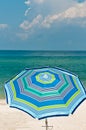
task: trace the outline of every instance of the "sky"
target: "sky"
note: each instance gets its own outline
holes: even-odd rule
[[[86,50],[86,0],[8,0],[10,1],[5,0],[1,0],[0,3],[0,50]]]

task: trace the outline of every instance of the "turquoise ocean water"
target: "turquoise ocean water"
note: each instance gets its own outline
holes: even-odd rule
[[[4,83],[8,80],[13,77],[18,73],[22,71],[23,69],[28,68],[34,68],[48,66],[54,67],[56,66],[61,68],[66,69],[78,75],[84,87],[86,88],[86,51],[0,51],[0,98],[4,98],[5,97],[4,92]]]

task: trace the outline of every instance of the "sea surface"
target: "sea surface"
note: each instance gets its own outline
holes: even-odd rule
[[[23,69],[28,68],[33,68],[49,66],[52,67],[56,67],[56,66],[61,68],[66,69],[73,73],[74,73],[79,76],[79,78],[81,81],[84,87],[86,88],[86,51],[0,51],[0,98],[5,98],[4,89],[4,85],[6,81],[7,81],[23,70]]]

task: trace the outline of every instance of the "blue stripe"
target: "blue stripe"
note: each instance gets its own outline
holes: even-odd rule
[[[7,105],[8,103],[8,97],[7,93],[6,88],[4,88],[6,100]]]
[[[32,108],[31,107],[26,105],[27,104],[21,103],[19,102],[14,100],[11,94],[10,99],[10,106],[15,107],[28,113],[29,114],[30,114],[34,117],[39,119],[40,118],[50,117],[57,115],[55,116],[60,116],[67,115],[70,111],[71,107],[74,105],[75,108],[77,106],[73,104],[77,102],[78,105],[80,103],[79,98],[83,96],[83,92],[81,93],[79,93],[81,94],[77,96],[73,101],[74,102],[71,102],[69,106],[66,108],[60,108],[48,109],[50,110],[46,109],[41,111],[37,111]],[[13,93],[11,87],[10,88],[9,83],[7,87],[6,85],[6,89],[8,89],[8,92],[9,90],[12,95]],[[7,93],[7,96],[9,96],[9,93]],[[55,112],[55,113],[53,116],[53,112]],[[82,99],[83,101],[83,98]]]
[[[52,72],[47,70],[48,71],[44,71],[36,72],[33,76],[32,74],[31,79],[32,83],[37,85],[42,88],[49,88],[55,86],[60,80],[59,76],[58,75],[58,74]],[[39,74],[41,73],[45,73],[43,72],[48,72],[54,75],[56,79],[56,81],[55,79],[52,83],[48,84],[43,84],[37,81],[35,77]]]
[[[78,107],[79,107],[81,103],[85,100],[86,100],[86,96],[78,103],[77,103],[76,107],[73,109],[71,113],[73,114],[77,108]]]
[[[24,70],[36,70],[41,69],[39,70],[45,69],[49,69],[47,70],[54,69],[55,69],[62,73],[66,73],[65,72],[69,74],[70,76],[70,74],[76,76],[77,77],[79,76],[74,73],[68,70],[55,66],[43,66],[45,67],[40,67],[36,68],[38,67],[32,68],[27,68]]]
[[[26,95],[20,93],[20,90],[19,86],[17,82],[17,80],[16,80],[13,82],[16,90],[16,95],[17,97],[27,101],[28,102],[30,102],[34,104],[39,107],[51,105],[60,104],[65,104],[76,91],[78,90],[75,85],[73,81],[71,75],[70,77],[71,81],[74,87],[64,98],[65,99],[59,100],[54,100],[41,102],[41,103],[34,99]]]
[[[38,118],[40,120],[47,118],[54,117],[59,117],[68,116],[70,114],[60,114],[62,115],[57,114],[59,115],[54,115],[46,116]]]
[[[66,103],[71,97],[71,95],[72,95],[78,91],[78,89],[77,89],[71,76],[69,76],[70,80],[71,80],[72,84],[74,87],[64,98],[64,102]]]
[[[62,116],[64,115],[65,116],[71,113],[73,113],[80,103],[85,99],[86,99],[86,94],[78,78],[79,77],[76,77],[76,81],[81,91],[79,95],[75,97],[73,101],[67,106],[69,107],[64,108],[60,107],[62,108],[47,109],[40,111],[38,111],[31,107],[27,105],[22,102],[23,103],[16,101],[15,101],[13,92],[9,82],[5,85],[5,89],[6,97],[10,106],[13,107],[17,108],[26,112],[36,118],[41,119],[49,117]],[[72,78],[72,76],[70,76],[70,79],[71,82],[74,87],[64,98],[63,100],[54,100],[41,102],[41,103],[34,99],[25,95],[20,93],[20,89],[18,85],[17,80],[18,79],[22,77],[21,76],[24,74],[20,75],[18,75],[18,78],[15,78],[17,79],[13,81],[15,87],[16,93],[18,98],[25,100],[34,104],[39,107],[51,105],[65,104],[78,89],[76,87]],[[28,68],[25,73],[24,73],[25,75],[28,71]],[[57,69],[62,72],[64,70]],[[31,70],[30,68],[29,70]],[[70,75],[70,73],[68,74]]]

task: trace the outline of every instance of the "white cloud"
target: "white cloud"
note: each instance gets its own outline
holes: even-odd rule
[[[34,27],[35,27],[40,24],[42,20],[42,16],[40,15],[39,15],[35,17],[32,22],[27,21],[29,20],[24,20],[24,22],[20,24],[20,28],[21,28],[26,31]]]
[[[8,28],[8,24],[0,24],[0,29],[4,29]]]
[[[25,12],[24,15],[27,16],[28,16],[29,11],[30,13],[31,7],[31,2],[32,1],[28,0],[23,3],[27,6],[28,6],[28,7]],[[46,0],[33,0],[35,3],[40,4],[44,2]]]
[[[26,17],[31,9],[30,5],[31,7],[31,2],[32,1],[28,0],[24,2],[28,7],[25,12],[24,14]]]
[[[31,2],[32,1],[28,0],[24,2],[27,6],[30,6]]]
[[[20,24],[20,28],[25,29],[23,30],[28,30],[30,28],[30,24],[29,21],[25,20],[24,19],[23,23]]]
[[[71,19],[70,20],[77,18],[82,18],[86,17],[86,1],[85,3],[77,4],[74,6],[61,13],[57,14],[59,13],[56,14],[47,16],[42,23],[42,26],[49,28],[53,22],[54,23],[56,21],[61,21],[65,19],[67,20]]]
[[[33,1],[39,4],[43,3],[45,0],[35,0]]]
[[[85,3],[81,4],[78,4],[74,7],[72,7],[67,10],[60,15],[64,17],[62,18],[76,18],[80,17],[81,18],[86,17],[86,3],[84,4]]]
[[[26,17],[31,9],[30,6],[25,12],[24,16],[25,15]]]

